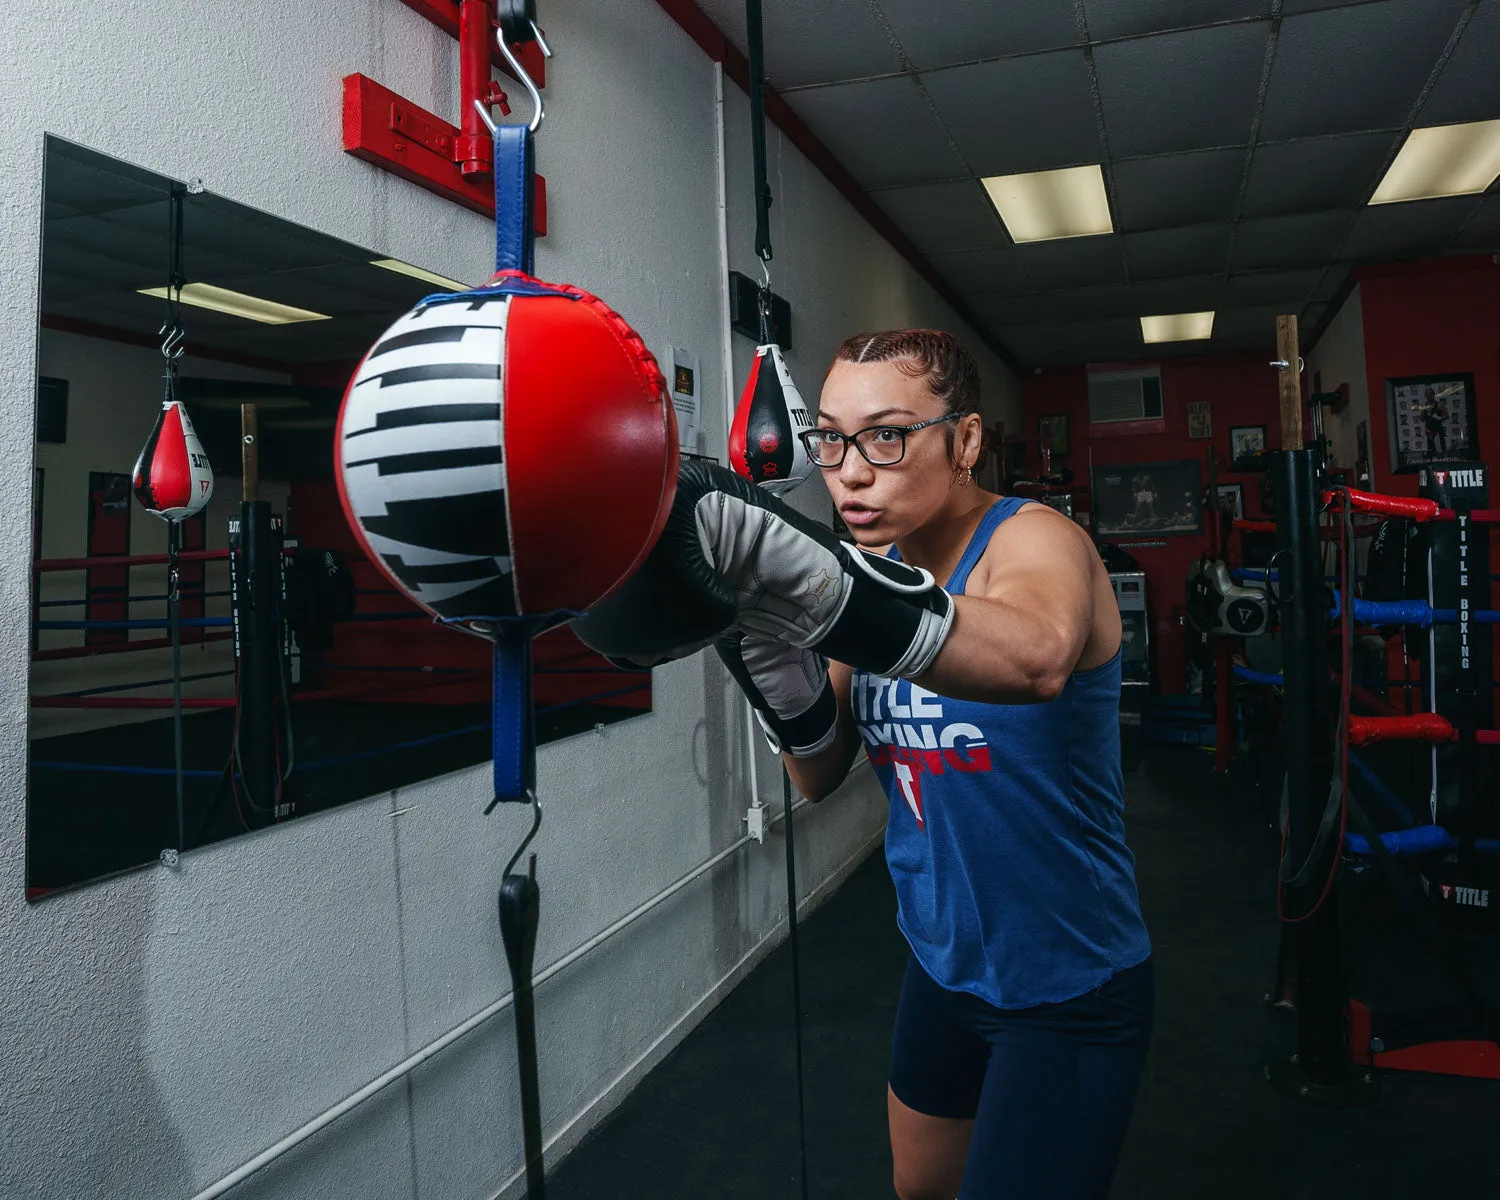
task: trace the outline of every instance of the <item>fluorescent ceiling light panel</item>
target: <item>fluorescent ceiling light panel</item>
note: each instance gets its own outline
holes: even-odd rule
[[[1143,338],[1146,343],[1204,340],[1211,337],[1215,312],[1200,312],[1164,315],[1144,316],[1140,318]]]
[[[1022,243],[1113,233],[1113,226],[1100,165],[1078,167],[984,178],[982,182],[1013,240]]]
[[[372,260],[371,265],[437,285],[452,291],[470,291],[470,285],[437,274],[393,258]]]
[[[203,283],[188,283],[181,288],[180,299],[182,303],[267,324],[278,325],[330,319],[329,315],[282,304],[217,286]],[[139,289],[141,294],[163,299],[167,298],[168,288]]]
[[[1500,174],[1500,119],[1413,129],[1370,200],[1371,205],[1471,194],[1484,193]]]

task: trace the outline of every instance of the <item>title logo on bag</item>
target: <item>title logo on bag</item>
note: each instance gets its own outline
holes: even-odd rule
[[[1484,471],[1481,467],[1451,471],[1437,470],[1432,472],[1439,485],[1460,488],[1476,488],[1484,486]]]
[[[1465,906],[1485,908],[1489,908],[1489,890],[1478,888],[1443,884],[1439,886],[1443,899]]]

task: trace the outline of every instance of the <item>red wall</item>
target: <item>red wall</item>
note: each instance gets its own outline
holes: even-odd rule
[[[1415,496],[1417,475],[1391,475],[1385,385],[1388,377],[1461,372],[1473,373],[1481,459],[1492,465],[1500,464],[1500,268],[1489,255],[1476,255],[1362,267],[1354,271],[1361,290],[1370,409],[1371,454],[1376,491]],[[1500,503],[1500,496],[1491,491],[1491,506]]]
[[[1037,418],[1062,412],[1069,416],[1069,453],[1053,463],[1071,468],[1075,474],[1075,507],[1089,511],[1090,468],[1130,463],[1198,458],[1204,488],[1209,483],[1208,448],[1214,447],[1221,463],[1229,461],[1229,427],[1241,425],[1265,425],[1268,448],[1280,446],[1280,422],[1276,372],[1263,358],[1169,360],[1162,361],[1163,419],[1159,422],[1141,422],[1126,432],[1114,425],[1089,426],[1087,403],[1087,372],[1081,367],[1043,369],[1023,380],[1023,431],[1027,444],[1029,472],[1038,472]],[[1210,547],[1206,520],[1204,534],[1139,539],[1167,542],[1165,548],[1133,548],[1125,538],[1117,539],[1140,563],[1148,582],[1148,600],[1155,643],[1159,691],[1185,691],[1185,635],[1179,619],[1185,600],[1186,574],[1191,564]],[[1187,435],[1186,404],[1210,401],[1213,438],[1191,441]],[[1246,517],[1260,517],[1259,476],[1221,471],[1217,482],[1243,485]],[[1231,543],[1229,561],[1237,562],[1237,546]]]

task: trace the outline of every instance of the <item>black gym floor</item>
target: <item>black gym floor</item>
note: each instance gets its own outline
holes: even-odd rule
[[[1274,979],[1279,939],[1273,892],[1277,846],[1264,799],[1240,778],[1215,779],[1208,752],[1154,745],[1128,784],[1129,836],[1138,858],[1142,901],[1155,943],[1158,1001],[1155,1042],[1112,1195],[1115,1200],[1406,1198],[1422,1195],[1494,1196],[1500,1188],[1500,1082],[1382,1072],[1377,1101],[1355,1111],[1322,1109],[1281,1097],[1264,1081],[1264,1062],[1294,1050],[1295,1018],[1263,1003]],[[798,1194],[789,953],[784,945],[756,969],[631,1096],[558,1167],[548,1187],[553,1200],[793,1200]],[[892,1197],[885,1125],[885,1072],[888,1042],[906,950],[894,923],[894,895],[878,852],[801,929],[807,1086],[809,1195],[819,1199]]]

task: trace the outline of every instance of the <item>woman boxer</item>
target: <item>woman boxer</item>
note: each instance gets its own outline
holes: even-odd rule
[[[930,670],[908,684],[831,664],[840,717],[833,745],[815,757],[785,759],[801,792],[822,799],[841,782],[862,744],[892,801],[886,852],[912,954],[898,1008],[887,1099],[896,1188],[903,1200],[1105,1196],[1128,1119],[1149,1038],[1153,1002],[1149,943],[1138,905],[1132,855],[1125,845],[1118,733],[1120,619],[1106,572],[1084,531],[1050,507],[986,493],[971,478],[981,442],[977,370],[968,352],[950,336],[926,330],[851,337],[841,348],[824,385],[817,428],[804,439],[854,540],[928,570],[956,597],[954,629]]]
[[[698,464],[684,466],[668,527],[641,573],[577,627],[589,645],[639,664],[680,657],[713,638],[804,794],[818,801],[837,789],[863,746],[891,800],[886,852],[911,957],[898,1006],[887,1099],[896,1191],[903,1200],[1079,1200],[1105,1196],[1129,1118],[1150,1034],[1153,994],[1149,946],[1124,833],[1118,730],[1120,620],[1106,573],[1085,533],[1051,508],[985,492],[972,479],[980,444],[977,370],[965,347],[944,332],[908,330],[856,336],[842,345],[823,387],[818,425],[803,437],[859,550],[727,472]]]

